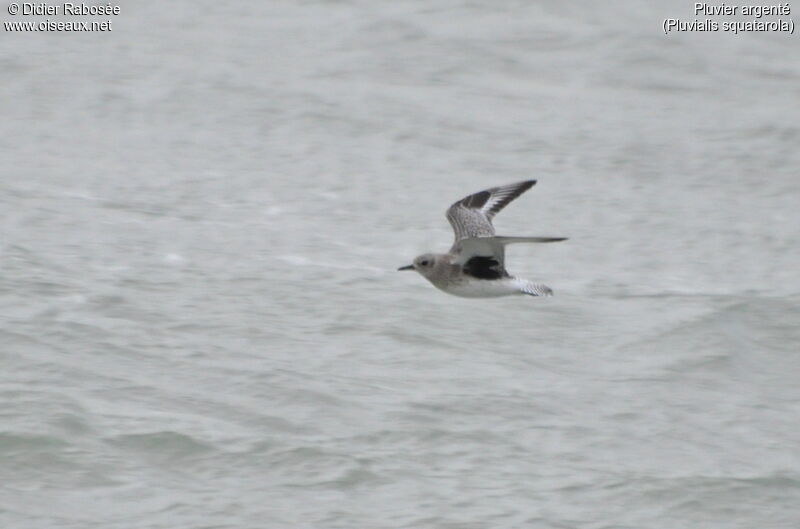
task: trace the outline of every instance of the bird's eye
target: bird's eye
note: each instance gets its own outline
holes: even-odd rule
[[[427,266],[429,265],[429,261],[427,260],[423,260],[419,263],[423,266]]]

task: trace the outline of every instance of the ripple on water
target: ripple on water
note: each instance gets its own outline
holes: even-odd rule
[[[144,458],[164,462],[180,463],[188,459],[219,452],[214,446],[189,435],[179,432],[165,430],[151,432],[120,435],[105,439],[106,444],[126,452],[139,455]]]

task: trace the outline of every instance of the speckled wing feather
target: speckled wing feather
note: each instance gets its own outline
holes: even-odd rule
[[[495,233],[491,219],[508,204],[535,184],[537,180],[528,180],[512,184],[491,188],[468,196],[454,203],[447,211],[447,218],[453,228],[455,236],[455,242],[468,238],[485,237],[492,237]]]

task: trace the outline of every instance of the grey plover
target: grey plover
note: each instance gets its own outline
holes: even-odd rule
[[[401,267],[397,270],[415,270],[438,288],[450,294],[463,297],[493,297],[520,294],[536,296],[552,296],[552,290],[547,286],[511,276],[505,269],[505,245],[513,243],[546,243],[567,240],[563,237],[519,237],[497,236],[491,221],[494,216],[512,201],[535,184],[537,180],[527,180],[521,182],[492,188],[472,194],[452,204],[445,214],[455,233],[455,242],[448,253],[440,254],[427,253],[416,257],[411,265]]]

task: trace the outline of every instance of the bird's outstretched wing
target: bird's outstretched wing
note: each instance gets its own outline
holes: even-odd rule
[[[491,219],[508,204],[535,184],[537,180],[529,180],[503,186],[495,187],[470,195],[454,203],[447,211],[447,218],[453,228],[456,243],[462,239],[480,237],[492,237],[495,233]]]
[[[528,180],[507,185],[491,188],[468,196],[453,204],[447,211],[447,217],[454,230],[455,240],[450,252],[454,256],[453,263],[470,268],[467,264],[474,258],[489,259],[493,262],[492,269],[502,275],[507,275],[504,266],[505,246],[514,243],[545,243],[563,241],[563,237],[516,237],[496,236],[491,219],[508,204],[535,184],[536,180]],[[477,264],[485,261],[472,261]]]
[[[518,243],[547,243],[564,241],[568,239],[563,237],[518,237],[496,236],[487,236],[462,239],[456,242],[451,249],[451,252],[454,256],[453,263],[459,264],[463,264],[476,256],[488,257],[496,260],[501,269],[504,265],[505,246],[509,244]]]

